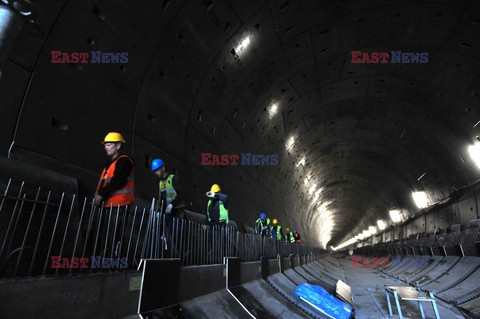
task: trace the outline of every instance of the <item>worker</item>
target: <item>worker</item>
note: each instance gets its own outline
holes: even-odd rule
[[[219,184],[213,184],[209,192],[205,195],[209,198],[207,203],[206,216],[206,220],[207,224],[211,226],[218,225],[223,226],[228,225],[229,220],[228,207],[228,195],[220,193],[221,190]]]
[[[261,213],[260,213],[259,217],[256,221],[255,226],[255,230],[256,234],[259,234],[265,237],[268,237],[271,233],[271,224],[270,219],[265,216],[267,215],[263,212]]]
[[[297,231],[295,227],[293,229],[293,233],[295,241],[298,244],[300,244],[301,240],[300,242],[300,235]]]
[[[134,164],[132,159],[128,156],[121,153],[125,140],[121,134],[116,132],[109,132],[105,137],[102,143],[109,159],[102,172],[97,186],[94,198],[94,204],[99,207],[103,201],[105,207],[112,207],[133,205],[135,200],[134,189],[134,172],[133,168]]]
[[[286,230],[286,236],[285,234],[286,242],[289,243],[295,243],[295,238],[293,232],[290,231],[290,228],[287,227]]]
[[[94,197],[94,206],[102,206],[109,209],[109,219],[112,223],[112,232],[109,234],[115,234],[116,243],[111,246],[115,256],[119,257],[122,251],[126,251],[121,246],[126,246],[126,232],[120,235],[122,223],[117,221],[128,220],[128,206],[133,205],[135,200],[135,196],[134,191],[135,187],[134,182],[134,162],[129,156],[122,154],[122,150],[125,143],[125,140],[121,134],[117,132],[109,132],[101,143],[103,144],[109,160],[104,167],[100,176]],[[101,243],[99,247],[104,247],[109,250],[108,237],[105,243]],[[105,226],[102,226],[102,232],[105,232]],[[107,226],[107,232],[110,227],[111,226]],[[102,234],[102,242],[104,237]]]
[[[154,159],[151,163],[151,169],[154,174],[160,178],[159,187],[159,202],[163,203],[163,207],[160,207],[160,211],[165,213],[170,214],[169,225],[171,218],[184,218],[185,216],[184,209],[185,205],[183,199],[183,194],[179,180],[179,177],[173,174],[169,174],[167,173],[164,161],[161,159]]]
[[[281,240],[285,239],[285,236],[283,232],[282,226],[278,225],[278,223],[277,219],[273,219],[272,222],[273,225],[272,230],[272,238],[277,240]]]

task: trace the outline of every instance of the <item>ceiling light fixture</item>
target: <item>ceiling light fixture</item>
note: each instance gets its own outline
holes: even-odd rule
[[[279,108],[277,103],[272,103],[267,109],[268,115],[270,120],[271,119],[278,113],[278,108]]]
[[[286,145],[286,150],[288,150],[294,145],[295,141],[295,140],[294,136],[292,136],[287,140]]]
[[[246,36],[245,36],[235,48],[235,50],[234,48],[236,54],[241,55],[249,46],[251,42],[250,36],[248,35]]]
[[[304,157],[296,164],[296,168],[297,167],[300,165],[305,166],[305,164],[306,158]]]
[[[474,145],[470,145],[468,149],[468,151],[472,159],[479,168],[480,168],[480,143],[478,142],[477,141]]]
[[[384,221],[382,220],[377,220],[377,225],[380,230],[381,231],[385,229],[386,227],[386,225]]]
[[[398,210],[390,210],[389,213],[391,219],[393,223],[398,223],[400,222],[402,218],[401,217],[401,212]]]
[[[428,198],[426,193],[422,191],[420,192],[412,192],[412,196],[414,200],[417,207],[421,209],[427,207],[429,204]]]

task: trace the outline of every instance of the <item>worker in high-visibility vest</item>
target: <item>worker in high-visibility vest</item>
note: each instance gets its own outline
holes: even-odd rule
[[[282,226],[278,224],[278,223],[277,219],[273,219],[272,224],[273,224],[272,229],[272,238],[277,240],[281,240],[285,239],[285,235],[284,235]]]
[[[271,222],[264,212],[261,212],[259,216],[255,223],[255,231],[256,233],[265,237],[269,237],[271,234]]]
[[[116,132],[109,132],[101,143],[102,143],[109,159],[102,172],[97,186],[94,198],[94,204],[99,207],[104,201],[104,208],[133,205],[135,200],[134,189],[134,172],[133,168],[134,164],[132,159],[127,155],[121,153],[125,140],[121,134]]]
[[[151,163],[151,169],[156,176],[160,178],[159,185],[159,202],[163,203],[163,207],[160,207],[160,211],[164,212],[168,214],[173,218],[184,218],[184,209],[185,205],[183,199],[183,192],[180,184],[179,177],[173,174],[169,174],[167,173],[164,161],[161,159],[154,159]]]
[[[295,227],[291,230],[293,230],[293,233],[295,241],[298,244],[300,244],[301,240],[300,239],[300,235],[297,231]]]
[[[118,132],[109,132],[101,143],[102,143],[109,159],[103,169],[98,182],[93,203],[97,206],[101,206],[103,201],[103,207],[109,209],[106,213],[111,221],[111,225],[103,225],[98,227],[108,228],[112,226],[111,234],[115,234],[116,242],[114,245],[110,246],[112,250],[111,252],[114,256],[119,257],[126,251],[126,244],[127,240],[126,233],[120,234],[121,230],[121,223],[115,223],[114,220],[124,220],[124,214],[128,222],[128,207],[134,204],[135,199],[134,188],[135,190],[134,179],[134,165],[133,161],[128,155],[122,154],[122,150],[125,143],[124,137]],[[107,247],[103,242],[103,235],[100,242],[100,247]],[[106,238],[107,242],[113,240],[113,235],[111,239]],[[112,215],[117,217],[111,219]]]
[[[285,234],[286,242],[289,243],[295,243],[295,238],[293,232],[290,231],[290,228],[287,227],[286,230],[286,236]]]
[[[220,193],[221,190],[219,184],[213,184],[209,192],[205,193],[208,198],[206,212],[206,223],[212,226],[217,225],[223,226],[228,225],[229,220],[228,205],[228,195]]]

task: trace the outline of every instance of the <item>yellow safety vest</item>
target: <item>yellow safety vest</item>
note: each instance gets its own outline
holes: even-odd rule
[[[161,199],[161,196],[162,192],[166,192],[166,205],[168,205],[176,198],[177,194],[174,188],[172,183],[174,176],[173,174],[170,174],[166,179],[162,180],[160,180],[159,185],[159,190],[160,194],[159,198]],[[176,203],[178,204],[172,208],[176,209],[184,207],[184,203]]]
[[[220,199],[219,202],[219,222],[225,222],[227,225],[229,221],[228,218],[228,211],[224,206],[222,201]],[[211,222],[211,219],[209,214],[209,210],[212,200],[209,200],[207,204],[207,213],[208,221]]]

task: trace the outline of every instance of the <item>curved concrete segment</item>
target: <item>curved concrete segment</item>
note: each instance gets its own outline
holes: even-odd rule
[[[344,279],[344,275],[340,269],[336,269],[331,267],[327,267],[323,264],[317,263],[312,263],[308,265],[309,267],[323,274],[336,282],[337,280]]]
[[[300,309],[306,313],[314,318],[318,318],[323,319],[328,317],[321,313],[319,311],[303,301],[295,294],[295,290],[297,285],[288,278],[282,273],[278,273],[268,277],[267,281],[272,287],[290,302],[296,305]]]
[[[427,256],[410,256],[412,257],[408,257],[410,261],[405,264],[401,267],[399,267],[390,274],[396,278],[400,278],[404,277],[409,274],[418,270],[419,269],[424,269],[428,267],[428,263],[429,257]]]
[[[416,286],[422,287],[427,284],[435,280],[440,277],[451,269],[460,261],[461,257],[451,256],[446,256],[438,263],[436,267],[431,270],[430,272],[426,273],[421,276],[417,276],[414,278],[410,279],[410,282]]]
[[[329,286],[334,287],[337,280],[341,279],[339,275],[338,279],[337,279],[328,274],[324,271],[315,267],[310,264],[308,264],[303,266],[303,267],[308,273],[324,282],[328,284]]]
[[[477,297],[477,298],[470,300],[464,303],[459,306],[462,310],[466,311],[467,314],[471,316],[471,318],[480,318],[480,297]]]
[[[247,311],[243,308],[233,296],[225,290],[222,290],[202,296],[180,303],[183,310],[192,318],[239,318],[237,319],[249,318]]]
[[[470,275],[480,268],[480,258],[476,257],[463,257],[457,264],[446,273],[440,277],[428,284],[422,286],[422,289],[433,290],[439,293],[450,287],[453,287],[458,284],[460,280],[467,281]],[[480,285],[480,281],[476,283]]]
[[[256,280],[243,284],[242,287],[246,289],[262,306],[277,318],[289,318],[296,319],[305,318],[307,314],[300,310],[295,306],[289,302],[276,291],[266,282],[263,280]]]
[[[410,270],[406,271],[403,275],[405,277],[401,278],[403,280],[409,282],[414,278],[418,278],[428,273],[438,265],[438,263],[444,258],[441,256],[432,256],[427,260],[428,265],[427,266],[423,268],[419,267],[418,269],[414,270]]]
[[[462,303],[472,298],[480,296],[480,289],[479,285],[480,281],[480,269],[477,269],[469,276],[464,280],[458,284],[452,287],[437,294],[438,297],[448,302]]]
[[[305,278],[307,282],[312,284],[321,286],[331,293],[334,291],[334,286],[324,281],[320,278],[315,276],[312,274],[308,272],[302,267],[306,266],[304,265],[301,267],[295,267],[294,270],[296,272],[304,278]]]

